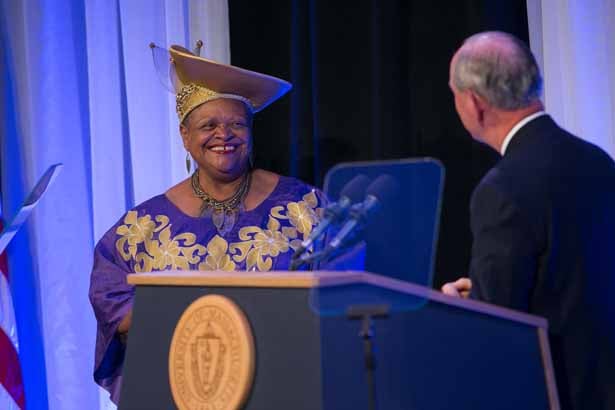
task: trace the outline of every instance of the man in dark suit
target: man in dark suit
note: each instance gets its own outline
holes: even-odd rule
[[[615,206],[615,166],[611,158],[599,148],[574,136],[562,129],[544,112],[540,97],[542,81],[536,61],[526,45],[511,35],[498,32],[478,33],[467,39],[452,59],[449,84],[455,98],[455,106],[463,124],[473,137],[501,153],[503,158],[487,174],[474,191],[470,205],[473,242],[469,277],[444,285],[442,291],[450,295],[464,296],[546,317],[549,322],[550,344],[562,409],[615,409],[615,295]]]

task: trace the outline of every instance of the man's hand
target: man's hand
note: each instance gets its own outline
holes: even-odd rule
[[[459,278],[458,280],[444,284],[441,289],[444,294],[457,297],[468,298],[472,287],[472,281],[468,278]]]

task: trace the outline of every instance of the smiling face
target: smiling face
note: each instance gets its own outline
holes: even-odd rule
[[[251,135],[251,115],[244,104],[240,101],[229,99],[216,99],[203,104],[192,111],[180,127],[184,146],[198,165],[199,169],[212,179],[224,182],[232,181],[238,178],[248,170],[252,142]]]

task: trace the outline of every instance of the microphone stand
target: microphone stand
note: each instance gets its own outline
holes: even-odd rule
[[[319,251],[311,254],[307,254],[303,253],[301,254],[295,253],[291,258],[290,266],[289,267],[289,271],[294,271],[305,264],[312,264],[317,263],[323,260],[327,255],[324,251]]]
[[[372,318],[383,318],[388,317],[390,305],[352,305],[347,310],[347,318],[351,320],[361,320],[361,326],[359,336],[363,343],[364,359],[364,363],[367,381],[368,397],[368,406],[369,410],[376,410],[377,407],[376,394],[375,371],[376,365],[373,342],[374,332],[372,324]]]

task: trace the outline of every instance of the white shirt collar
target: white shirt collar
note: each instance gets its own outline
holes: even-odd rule
[[[510,142],[514,136],[518,131],[520,129],[525,125],[534,119],[547,114],[545,111],[538,111],[524,118],[520,121],[509,131],[504,140],[500,149],[500,152],[502,156],[504,155],[508,146]]]

